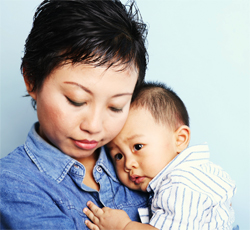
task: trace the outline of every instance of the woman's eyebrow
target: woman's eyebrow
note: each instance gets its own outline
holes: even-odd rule
[[[75,85],[79,87],[90,94],[93,94],[88,88],[78,83],[74,82],[69,82],[67,81],[63,83],[68,84],[70,84]]]
[[[130,92],[126,93],[123,93],[114,95],[111,97],[117,97],[124,96],[128,95],[126,96],[130,96],[134,93],[128,93]]]
[[[75,85],[79,87],[90,94],[93,95],[92,91],[90,90],[86,87],[80,84],[75,82],[70,82],[66,81],[63,83],[68,84],[70,84]],[[127,92],[126,93],[122,93],[114,95],[113,94],[112,98],[116,97],[125,96],[127,95],[130,96],[134,93]]]

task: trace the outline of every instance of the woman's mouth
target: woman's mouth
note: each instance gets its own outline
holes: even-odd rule
[[[77,147],[82,149],[89,150],[96,148],[96,147],[98,144],[98,142],[94,140],[91,140],[91,141],[84,139],[86,140],[73,140],[75,144]]]

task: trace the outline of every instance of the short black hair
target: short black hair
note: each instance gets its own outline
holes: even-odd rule
[[[183,102],[179,97],[170,87],[166,86],[166,84],[158,82],[144,82],[138,89],[134,95],[132,100],[131,107],[132,109],[141,108],[147,109],[151,114],[156,122],[163,124],[167,124],[174,129],[178,129],[180,125],[185,125],[189,126],[189,116],[186,108]]]
[[[101,66],[105,65],[108,68],[114,65],[126,67],[134,65],[138,72],[138,79],[136,89],[144,80],[148,59],[148,55],[146,47],[147,26],[143,22],[139,11],[134,1],[130,1],[128,5],[124,5],[118,0],[44,0],[38,7],[35,13],[32,28],[26,40],[24,54],[22,59],[21,70],[24,76],[32,87],[32,92],[41,89],[44,81],[49,74],[58,66],[66,63],[70,63],[74,64],[79,62],[96,66]],[[33,107],[36,108],[36,102],[32,100]]]

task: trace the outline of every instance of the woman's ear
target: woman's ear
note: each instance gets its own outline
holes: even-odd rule
[[[180,126],[175,132],[176,142],[176,146],[177,152],[178,154],[188,147],[188,145],[190,141],[190,128],[188,126],[184,125]]]
[[[30,96],[35,100],[36,100],[36,91],[33,90],[33,85],[29,80],[25,73],[25,71],[23,68],[23,76],[27,91]]]

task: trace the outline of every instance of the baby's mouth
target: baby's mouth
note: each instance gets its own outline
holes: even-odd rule
[[[144,176],[132,175],[130,176],[130,180],[136,184],[140,184],[142,182],[144,182],[142,181],[146,178]]]

